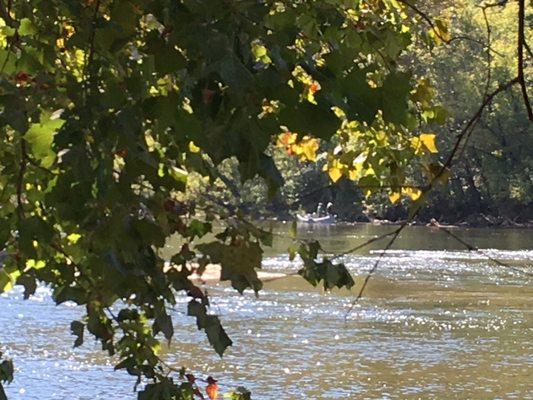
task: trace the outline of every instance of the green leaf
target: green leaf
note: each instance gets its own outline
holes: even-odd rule
[[[63,125],[65,121],[59,118],[61,111],[60,109],[54,113],[43,113],[39,123],[31,124],[24,137],[29,144],[33,155],[40,163],[43,167],[48,168],[53,164],[56,154],[52,147],[54,137],[57,132]]]
[[[325,258],[323,262],[317,262],[313,260],[304,260],[304,267],[297,272],[310,283],[315,286],[322,281],[324,289],[327,290],[334,288],[334,287],[351,289],[355,283],[349,272],[344,264],[334,264]]]
[[[344,287],[350,289],[355,283],[348,270],[344,264],[333,264],[329,259],[325,258],[321,261],[318,261],[318,253],[320,250],[320,244],[316,241],[308,243],[302,243],[298,251],[304,263],[304,267],[297,272],[314,287],[322,281],[324,289],[328,290],[336,287],[340,288]]]
[[[21,274],[17,268],[13,266],[8,266],[6,267],[0,267],[0,293],[8,292],[13,288],[18,278]]]
[[[31,255],[33,259],[35,251],[33,240],[40,244],[47,244],[53,239],[54,233],[52,226],[50,226],[48,222],[36,216],[32,216],[21,221],[19,225],[19,244],[22,250],[26,252],[26,254]]]
[[[262,154],[261,154],[259,162],[260,167],[258,173],[264,179],[267,184],[269,197],[271,200],[278,192],[279,188],[283,186],[284,181],[283,177],[275,164],[272,157]]]
[[[408,116],[408,105],[407,101],[411,90],[410,74],[402,72],[391,72],[386,78],[382,88],[381,88],[383,99],[383,117],[385,121],[397,124],[407,124]]]
[[[34,35],[38,33],[38,31],[36,27],[30,19],[26,18],[22,18],[20,21],[20,25],[18,29],[18,31],[19,35],[23,36],[27,36]]]
[[[172,322],[172,318],[163,310],[162,312],[159,312],[154,321],[153,326],[153,330],[154,334],[162,332],[169,343],[174,334],[174,330]]]
[[[380,106],[380,98],[378,89],[371,87],[367,81],[366,75],[368,71],[360,69],[354,69],[351,73],[346,76],[339,84],[342,91],[346,96],[348,108],[346,112],[349,120],[360,120],[368,123],[372,123]]]
[[[340,125],[340,121],[335,115],[331,108],[325,100],[321,98],[321,95],[317,95],[318,106],[305,101],[298,104],[294,107],[287,107],[280,112],[280,124],[288,127],[290,131],[310,135],[327,140],[335,134]]]
[[[7,396],[4,390],[2,382],[0,382],[0,400],[8,400],[7,397]]]
[[[24,286],[24,298],[25,300],[29,298],[30,296],[34,294],[37,288],[37,283],[36,278],[34,273],[26,272],[26,273],[20,276],[17,281],[17,284]]]
[[[217,263],[221,265],[221,281],[230,280],[233,287],[241,293],[248,287],[252,288],[256,293],[262,288],[262,284],[257,275],[256,269],[260,269],[263,251],[258,243],[244,241],[238,245],[227,245],[217,241],[198,245],[197,248],[201,253],[208,256],[213,263]]]
[[[72,321],[70,326],[71,332],[76,338],[74,343],[74,347],[78,347],[82,345],[84,340],[84,332],[85,326],[82,322],[78,321]]]
[[[3,115],[3,120],[14,129],[21,133],[25,133],[28,129],[28,117],[26,111],[27,104],[24,98],[25,97],[13,95],[0,96],[0,103],[4,106]],[[9,54],[8,62],[14,58],[16,54]]]
[[[0,383],[3,382],[11,383],[13,381],[13,377],[14,369],[13,364],[11,360],[3,360],[0,364]],[[0,360],[3,355],[0,351]]]
[[[166,239],[165,235],[161,227],[157,223],[152,222],[145,218],[146,219],[135,219],[132,221],[132,225],[137,233],[142,239],[143,243],[149,243],[154,245],[157,247],[163,247],[165,243]]]
[[[214,315],[208,315],[206,305],[202,304],[195,300],[191,300],[188,304],[188,316],[196,316],[197,325],[198,329],[206,332],[209,342],[215,350],[221,357],[227,348],[232,345],[232,341],[228,336],[222,326],[218,317]]]
[[[230,393],[227,397],[231,400],[251,400],[251,393],[248,389],[244,388],[246,387],[238,386],[235,391]],[[223,396],[226,397],[226,396],[227,395]]]
[[[193,218],[190,222],[187,228],[186,234],[192,241],[196,237],[201,238],[212,231],[212,224],[207,222],[203,222]]]
[[[9,75],[14,73],[16,70],[16,54],[14,53],[9,49],[0,49],[0,66],[3,66],[3,70],[5,74]]]

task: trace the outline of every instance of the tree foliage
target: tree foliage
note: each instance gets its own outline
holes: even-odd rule
[[[430,182],[436,171],[434,125],[442,122],[443,112],[434,102],[429,80],[417,79],[399,60],[416,37],[431,40],[432,35],[417,28],[411,8],[395,0],[204,1],[200,0],[49,0],[0,2],[0,138],[0,245],[9,256],[0,270],[0,293],[23,284],[26,298],[35,291],[37,282],[51,286],[55,303],[71,301],[86,308],[85,318],[70,325],[77,346],[82,344],[87,331],[101,342],[102,348],[119,359],[117,367],[145,382],[138,399],[189,399],[196,395],[194,383],[182,376],[171,377],[158,354],[161,339],[171,340],[175,328],[168,310],[182,292],[190,297],[187,310],[219,355],[232,343],[217,316],[210,310],[208,296],[188,279],[191,265],[197,265],[200,271],[209,263],[221,263],[223,278],[239,291],[262,288],[256,272],[261,266],[263,247],[272,244],[272,234],[256,227],[237,215],[185,201],[193,175],[211,181],[222,179],[218,166],[232,158],[243,182],[261,176],[271,197],[277,194],[284,181],[273,159],[272,148],[279,140],[302,158],[314,161],[319,140],[336,144],[328,153],[325,168],[333,182],[345,177],[367,189],[391,187],[391,201],[406,196],[416,200],[421,194],[410,189],[410,171],[422,164]],[[322,283],[326,289],[351,286],[355,283],[344,266],[320,257],[317,243],[298,243],[303,265],[300,274],[312,284]],[[171,236],[184,244],[167,264],[160,251]],[[211,232],[213,222],[224,224],[224,230],[206,243],[197,241]],[[2,380],[11,379],[11,364],[2,364]],[[437,41],[446,33],[445,23],[439,23],[440,34],[432,38]],[[234,398],[248,398],[248,392],[239,389]]]
[[[465,145],[449,185],[438,191],[430,204],[434,214],[443,219],[454,210],[456,218],[465,220],[475,213],[483,213],[494,217],[495,222],[504,222],[508,219],[525,220],[530,216],[533,203],[532,161],[530,149],[533,143],[531,124],[524,111],[523,98],[518,90],[508,91],[495,99],[483,115],[475,133]],[[500,84],[513,78],[517,72],[516,49],[518,4],[514,2],[502,2],[501,6],[488,7],[485,11],[481,8],[485,3],[470,0],[462,2],[461,8],[446,7],[444,11],[453,19],[453,36],[473,39],[458,41],[450,47],[440,47],[433,50],[432,54],[418,52],[416,69],[432,80],[438,99],[447,106],[450,117],[438,132],[457,130],[457,126],[472,114],[482,98]],[[443,150],[453,146],[453,137],[449,135],[440,135]],[[525,64],[526,76],[530,83],[533,73],[531,59]],[[533,39],[533,30],[531,26],[524,32],[529,43]],[[490,29],[489,37],[486,29]]]
[[[351,171],[345,167],[337,168],[346,149],[337,145],[362,146],[364,142],[356,137],[344,142],[336,136],[326,143],[321,141],[317,150],[309,140],[300,140],[292,134],[282,134],[272,155],[285,181],[281,195],[273,203],[266,200],[261,182],[250,182],[244,185],[237,185],[239,195],[248,200],[240,206],[244,211],[285,216],[303,206],[307,211],[314,210],[318,202],[334,201],[334,211],[343,221],[365,220],[367,216],[395,221],[407,218],[410,199],[419,195],[427,179],[439,166],[435,161],[450,153],[456,142],[456,136],[466,120],[473,115],[485,95],[517,74],[516,48],[518,3],[514,2],[489,3],[474,0],[462,1],[421,3],[417,6],[433,21],[442,18],[451,21],[448,33],[449,46],[429,46],[423,34],[419,36],[398,62],[413,70],[413,76],[422,82],[419,95],[437,99],[437,103],[422,115],[423,119],[429,117],[437,120],[431,130],[411,139],[419,154],[424,150],[434,155],[423,160],[422,167],[408,168],[408,181],[403,190],[390,190],[389,183],[365,177],[355,186],[350,179],[367,173],[362,166],[363,156],[358,155],[359,167]],[[531,124],[524,110],[523,99],[519,90],[509,90],[495,98],[483,113],[475,131],[462,147],[454,168],[450,175],[450,184],[436,187],[427,198],[418,219],[427,222],[432,218],[451,223],[500,224],[528,223],[533,205],[531,171]],[[225,202],[236,208],[236,197],[224,187],[223,181],[214,185],[203,183],[204,192],[195,193],[209,200],[205,194],[215,189],[223,196]],[[525,77],[531,83],[531,62],[529,57],[525,63]],[[533,41],[533,30],[525,26],[526,43]],[[334,183],[321,172],[324,168],[338,181]],[[239,177],[226,169],[224,174]],[[375,190],[378,184],[383,185],[380,190]],[[487,25],[491,35],[487,37]],[[433,153],[438,148],[439,154]]]

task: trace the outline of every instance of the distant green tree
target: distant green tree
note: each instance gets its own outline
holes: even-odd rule
[[[425,213],[447,220],[468,219],[472,214],[483,213],[496,217],[495,222],[511,219],[526,220],[530,215],[533,205],[533,155],[529,149],[533,146],[533,132],[531,122],[524,111],[523,97],[518,89],[506,92],[497,97],[483,114],[479,124],[461,149],[462,155],[454,170],[450,184],[437,190]],[[464,39],[455,41],[451,46],[436,47],[430,54],[423,50],[419,51],[415,63],[418,73],[431,79],[438,98],[446,107],[449,116],[445,125],[437,129],[444,150],[454,145],[455,137],[445,132],[457,132],[459,128],[475,111],[484,96],[494,90],[501,84],[512,79],[517,74],[516,53],[518,4],[514,2],[500,2],[502,6],[483,7],[491,3],[469,0],[443,10],[453,20],[451,35]],[[526,66],[525,76],[530,87],[533,74],[533,64],[530,56]],[[533,30],[530,26],[525,32],[527,41],[533,41]],[[486,35],[490,28],[490,36]]]

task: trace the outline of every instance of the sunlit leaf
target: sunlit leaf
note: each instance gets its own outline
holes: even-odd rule
[[[421,134],[419,137],[421,142],[428,151],[432,153],[438,153],[438,151],[435,144],[436,135],[434,134]]]
[[[18,278],[21,274],[19,270],[14,267],[0,267],[0,293],[8,292],[8,291],[12,290]]]
[[[406,187],[408,188],[402,188],[401,193],[407,196],[412,200],[415,201],[419,199],[422,193],[421,189]],[[391,202],[395,203],[398,200],[394,201],[391,197]]]
[[[193,141],[190,141],[188,147],[190,152],[192,153],[196,153],[200,152],[200,148],[198,146],[197,147]]]
[[[400,192],[392,192],[389,196],[389,198],[392,204],[394,204],[398,202],[400,200],[401,196]]]
[[[337,182],[342,176],[342,172],[338,167],[334,166],[328,169],[328,174],[331,179],[333,182]]]
[[[52,147],[54,137],[59,129],[62,127],[65,121],[59,118],[57,113],[43,113],[39,123],[32,124],[25,135],[25,139],[29,144],[34,157],[39,161],[43,167],[49,167],[53,164],[55,157],[55,152]]]

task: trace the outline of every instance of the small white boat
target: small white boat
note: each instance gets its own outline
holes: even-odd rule
[[[310,214],[302,215],[298,214],[296,215],[298,222],[300,222],[312,224],[330,224],[335,223],[336,219],[335,215],[329,215],[320,217]]]

